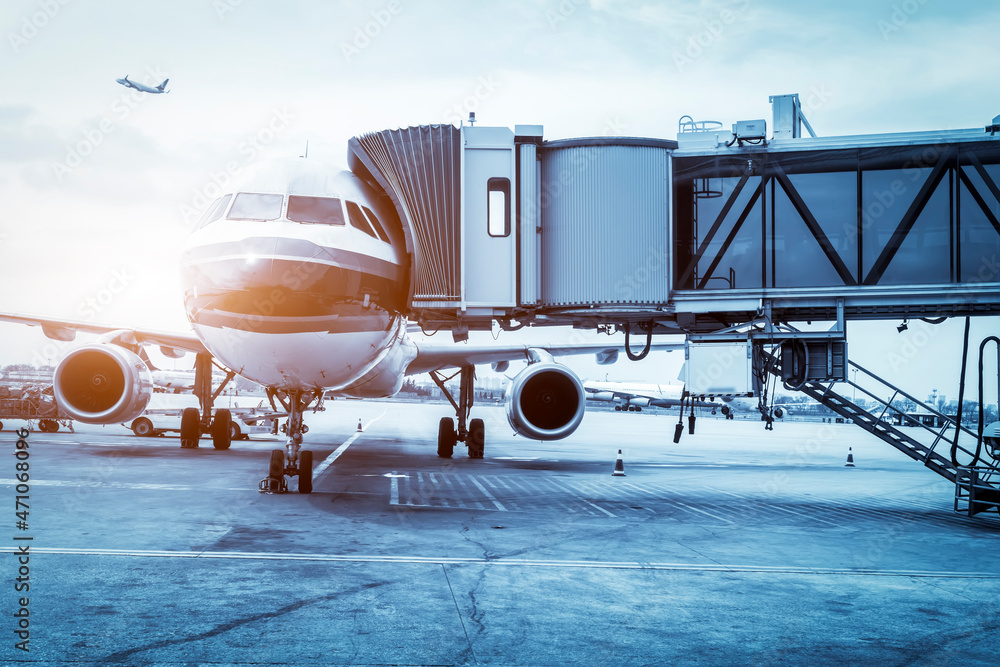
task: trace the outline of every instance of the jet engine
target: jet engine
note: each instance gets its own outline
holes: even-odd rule
[[[151,373],[144,362],[134,353],[118,345],[98,343],[82,346],[70,352],[59,363],[54,374],[53,388],[58,407],[73,419],[84,423],[105,424],[128,422],[141,414],[145,409],[151,397],[153,386]]]
[[[507,391],[505,404],[506,414],[511,427],[519,434],[537,440],[557,440],[569,436],[580,424],[584,415],[586,399],[582,383],[572,370],[553,361],[530,364],[515,377]]]

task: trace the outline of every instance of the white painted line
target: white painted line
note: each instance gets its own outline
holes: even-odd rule
[[[469,478],[476,487],[501,511],[507,511],[507,508],[501,503],[474,477],[470,475]]]
[[[314,468],[313,477],[314,481],[341,455],[345,452],[350,445],[364,432],[362,431],[357,431],[317,466]],[[381,414],[368,422],[367,426],[362,427],[366,429],[386,414],[385,408]]]
[[[247,487],[214,487],[202,485],[193,486],[187,485],[144,483],[125,483],[106,481],[69,480],[50,480],[32,479],[31,484],[37,486],[102,489],[109,490],[167,490],[187,492],[212,491],[252,491]],[[18,483],[15,479],[0,479],[0,486],[12,487]]]
[[[84,556],[213,559],[350,562],[393,563],[409,564],[514,566],[540,568],[559,568],[690,571],[709,572],[734,572],[815,575],[872,576],[930,578],[983,579],[1000,580],[1000,573],[992,572],[925,571],[915,570],[880,570],[837,568],[815,568],[804,566],[696,563],[667,563],[628,561],[591,561],[518,559],[457,557],[431,557],[360,555],[262,552],[180,551],[129,549],[93,549],[36,547],[32,544],[31,551],[37,553]],[[16,553],[16,547],[0,546],[0,553]]]
[[[567,488],[561,484],[552,480],[551,484],[565,491],[568,491],[579,500],[588,505],[598,510],[608,516],[613,518],[617,518],[617,516],[609,511],[589,501],[584,498],[571,488]]]

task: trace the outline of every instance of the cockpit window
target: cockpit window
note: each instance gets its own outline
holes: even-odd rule
[[[354,202],[346,202],[350,222],[352,226],[364,232],[373,238],[377,237],[358,205]]]
[[[232,196],[231,193],[217,199],[205,212],[195,227],[196,230],[201,228],[221,218]]]
[[[340,199],[291,195],[289,198],[287,214],[288,219],[297,222],[338,225],[344,225],[345,221]]]
[[[278,194],[238,193],[236,196],[231,209],[227,217],[234,220],[256,220],[260,221],[273,220],[281,217],[281,212],[283,196]]]
[[[390,243],[389,238],[377,217],[373,211],[367,207],[363,207],[363,209],[379,237],[383,242]]]

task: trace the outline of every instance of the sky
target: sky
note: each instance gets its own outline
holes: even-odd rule
[[[1000,91],[990,84],[990,68],[1000,55],[1000,7],[991,1],[849,0],[811,3],[777,0],[634,2],[623,0],[524,0],[517,2],[324,1],[194,0],[154,3],[66,0],[8,0],[0,24],[0,202],[0,310],[176,331],[188,330],[180,299],[176,262],[187,231],[220,188],[258,159],[302,154],[345,165],[347,139],[363,132],[430,123],[457,123],[474,110],[481,125],[542,124],[547,140],[609,133],[674,139],[681,115],[728,124],[740,119],[770,118],[768,95],[798,92],[812,127],[822,136],[983,127],[1000,112]],[[915,326],[898,335],[894,321],[849,324],[850,358],[924,395],[932,389],[956,395],[962,322]],[[567,361],[583,375],[622,380],[675,381],[682,359],[676,353],[640,363],[598,367],[582,359]],[[42,360],[59,354],[64,345],[51,343],[35,329],[0,324],[0,364]],[[131,92],[114,81],[124,75],[151,86],[169,77],[170,94],[153,96]],[[995,332],[995,319],[976,320],[973,341]],[[531,337],[565,339],[575,334],[548,331]]]

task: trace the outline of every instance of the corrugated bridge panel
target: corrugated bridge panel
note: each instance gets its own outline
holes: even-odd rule
[[[451,125],[431,125],[370,133],[353,138],[349,145],[350,168],[360,175],[373,177],[392,199],[403,222],[413,256],[413,301],[459,301],[461,296],[460,252],[461,240],[460,187],[461,177],[460,130]]]
[[[541,302],[548,306],[635,304],[663,304],[669,295],[670,151],[677,145],[667,141],[615,137],[551,142],[543,146],[541,197]]]

